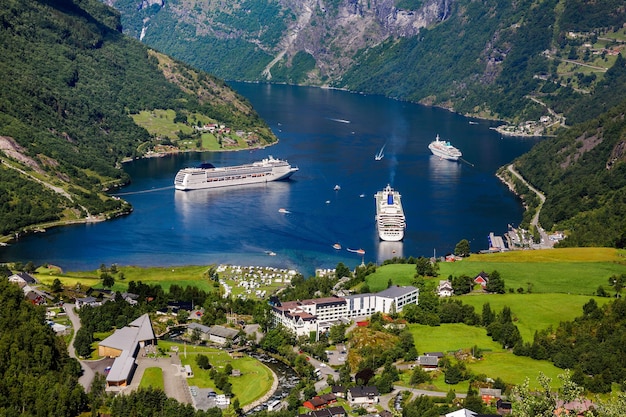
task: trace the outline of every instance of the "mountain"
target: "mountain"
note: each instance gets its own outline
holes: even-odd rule
[[[543,228],[566,230],[570,236],[560,245],[626,245],[624,169],[624,130],[623,121],[626,93],[626,63],[622,56],[626,50],[626,11],[621,0],[591,2],[584,0],[522,0],[511,2],[496,0],[244,0],[198,2],[190,0],[106,0],[121,12],[123,31],[160,50],[227,79],[330,86],[444,107],[466,115],[505,120],[512,125],[500,130],[504,133],[554,136],[514,163],[527,180],[548,195],[539,217]],[[523,223],[528,223],[539,202],[522,187],[517,188],[530,208]]]
[[[123,201],[106,195],[103,191],[130,181],[122,166],[122,162],[161,149],[176,151],[187,146],[196,149],[219,148],[223,139],[200,134],[195,127],[205,123],[218,123],[245,134],[245,138],[232,139],[240,146],[261,146],[276,141],[275,137],[246,100],[227,87],[224,82],[172,59],[122,34],[119,13],[95,0],[1,0],[0,11],[0,117],[0,236],[24,230],[35,224],[45,227],[79,221],[94,221],[129,212],[132,208]],[[174,133],[161,132],[158,127],[164,125]]]
[[[330,86],[445,107],[464,114],[509,120],[516,123],[543,120],[547,132],[552,132],[566,120],[570,124],[588,120],[617,104],[626,91],[621,82],[600,89],[606,73],[614,64],[618,53],[624,49],[626,12],[620,0],[590,2],[583,0],[502,1],[444,0],[243,0],[198,2],[190,0],[105,0],[121,12],[124,32],[153,47],[226,79]]]
[[[542,226],[548,230],[563,230],[567,232],[567,238],[558,246],[613,246],[622,248],[626,247],[626,100],[619,105],[591,121],[576,126],[554,139],[541,142],[528,153],[514,161],[515,165],[525,178],[548,196],[541,210],[539,219]]]

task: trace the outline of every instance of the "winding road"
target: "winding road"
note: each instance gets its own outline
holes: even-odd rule
[[[546,198],[544,194],[529,183],[515,170],[514,164],[510,164],[507,168],[509,172],[521,181],[533,192],[539,197],[540,203],[530,223],[535,229],[539,231],[543,243],[544,242],[549,242],[548,236],[544,229],[540,226],[539,221],[539,215]]]
[[[83,373],[79,379],[79,383],[83,386],[85,392],[89,392],[93,380],[95,376],[94,370],[86,363],[77,357],[74,346],[74,342],[77,333],[81,326],[80,319],[74,310],[76,304],[69,304],[65,303],[63,307],[73,326],[73,335],[68,347],[68,352],[71,357],[78,360],[83,370]]]

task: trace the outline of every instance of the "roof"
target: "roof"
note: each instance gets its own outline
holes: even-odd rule
[[[392,286],[376,294],[378,296],[388,298],[395,298],[399,297],[404,296],[417,290],[417,288],[412,286],[406,286],[402,287],[398,286]]]
[[[148,315],[147,313],[132,322],[127,326],[117,330],[110,336],[98,343],[100,345],[124,351],[125,350],[134,350],[137,343],[142,341],[155,340],[155,335]]]
[[[146,313],[135,320],[128,325],[130,327],[139,327],[138,336],[138,340],[141,341],[151,340],[155,339],[155,335],[152,327],[150,319],[148,314]]]
[[[237,330],[224,327],[224,326],[215,325],[210,328],[210,334],[213,335],[220,337],[232,339],[232,338],[236,337],[239,332]]]
[[[501,389],[487,388],[480,388],[479,391],[479,395],[484,396],[502,397],[501,396]]]
[[[37,283],[36,279],[32,276],[29,274],[25,272],[20,272],[9,276],[9,280],[13,279],[18,278],[22,280],[28,284],[32,284]]]
[[[423,356],[419,356],[418,359],[418,363],[423,366],[437,366],[438,364],[438,357],[436,356],[429,356],[425,355]]]
[[[203,333],[208,334],[210,331],[210,327],[208,326],[203,325],[199,323],[192,322],[186,327],[189,329],[194,330],[196,329]]]
[[[124,350],[120,356],[115,359],[107,376],[106,381],[109,382],[115,382],[126,381],[134,367],[135,359],[132,354],[131,350]]]
[[[473,411],[463,408],[464,409],[457,410],[453,412],[445,414],[445,417],[473,417],[477,416],[477,413]]]
[[[373,386],[356,386],[358,387],[353,387],[348,390],[352,398],[378,396],[379,394],[377,387]]]

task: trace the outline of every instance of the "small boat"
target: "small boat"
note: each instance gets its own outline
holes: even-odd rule
[[[365,194],[360,194],[359,196],[360,198],[364,198],[365,196]]]
[[[281,208],[277,211],[280,213],[287,214],[291,212],[289,211],[288,210],[284,208]]]
[[[364,255],[365,254],[365,250],[361,249],[352,249],[348,248],[347,250],[350,252],[356,253],[360,255]]]
[[[339,243],[335,243],[333,246],[334,249],[339,250],[341,249],[341,245]]]
[[[341,188],[338,184],[336,185],[335,185],[333,189],[336,191],[340,190]]]
[[[382,160],[384,156],[384,151],[386,144],[379,150],[379,151],[375,156],[375,160],[378,161]]]
[[[326,200],[325,204],[326,202],[326,204],[330,204],[330,200]]]
[[[276,253],[272,251],[265,251],[266,254],[270,256],[276,256]]]

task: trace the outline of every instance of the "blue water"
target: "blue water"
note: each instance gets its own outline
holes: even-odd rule
[[[487,248],[488,232],[505,233],[508,224],[519,224],[523,211],[520,201],[494,176],[495,170],[529,149],[537,140],[502,137],[491,129],[488,121],[470,125],[468,119],[446,111],[388,99],[333,90],[276,85],[238,84],[232,85],[252,103],[280,139],[279,144],[261,150],[213,153],[190,153],[178,156],[140,160],[124,165],[133,182],[118,193],[135,207],[131,215],[107,222],[57,228],[22,238],[8,247],[0,248],[0,260],[56,264],[68,270],[87,270],[110,264],[150,266],[224,263],[296,268],[308,276],[318,267],[334,267],[340,261],[353,268],[362,262],[380,262],[393,256],[420,256],[443,255],[452,251],[459,240],[467,238],[473,251]],[[301,169],[289,181],[242,187],[184,192],[173,190],[172,181],[178,169],[208,161],[217,166],[252,162],[268,155],[287,160]],[[379,242],[375,228],[374,194],[389,183],[401,193],[407,224],[405,239],[402,243]],[[432,156],[426,146],[438,134],[462,150],[465,162],[455,163]],[[385,157],[378,162],[373,158],[383,146]],[[350,252],[346,248],[366,250],[364,257]],[[335,242],[343,245],[341,250],[332,249]],[[278,213],[283,207],[290,213]]]

